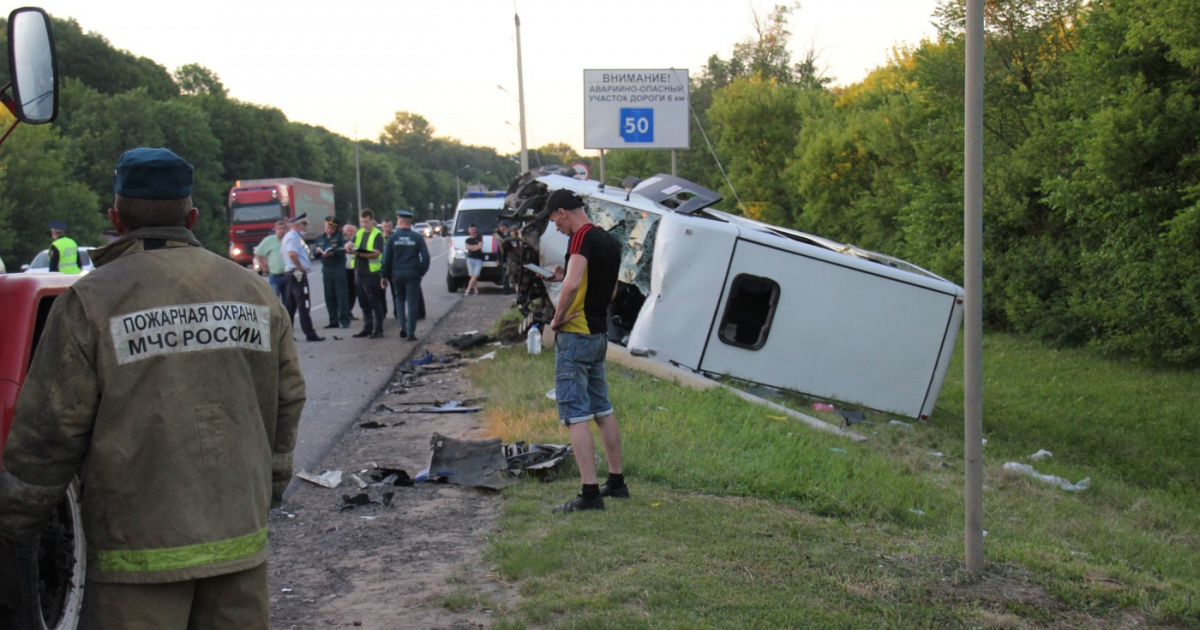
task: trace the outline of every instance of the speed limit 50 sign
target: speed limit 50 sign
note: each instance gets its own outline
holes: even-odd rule
[[[584,70],[585,121],[585,148],[593,149],[646,148],[689,149],[689,87],[687,70],[667,69],[663,70]]]

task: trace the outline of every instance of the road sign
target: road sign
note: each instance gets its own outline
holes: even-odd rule
[[[648,148],[671,149],[689,149],[689,87],[687,70],[667,69],[663,70],[584,70],[585,130],[585,149]]]

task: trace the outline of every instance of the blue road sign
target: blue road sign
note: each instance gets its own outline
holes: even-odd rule
[[[628,143],[654,143],[654,110],[650,108],[620,108],[619,125],[621,138]]]

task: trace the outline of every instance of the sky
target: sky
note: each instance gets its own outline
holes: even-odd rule
[[[778,0],[605,0],[585,3],[539,0],[321,0],[211,0],[204,2],[173,2],[161,0],[41,0],[35,3],[55,18],[74,18],[85,32],[100,33],[113,47],[154,60],[169,71],[194,62],[216,73],[233,99],[280,109],[289,120],[319,126],[349,138],[376,139],[399,110],[420,114],[433,125],[434,135],[514,154],[520,148],[515,14],[519,14],[528,148],[564,141],[585,156],[598,153],[584,148],[584,69],[686,69],[695,77],[713,53],[728,60],[735,44],[753,36],[753,11],[765,18]],[[938,0],[803,0],[789,21],[793,61],[812,48],[836,86],[859,82],[871,69],[885,64],[894,47],[934,36],[932,15]]]

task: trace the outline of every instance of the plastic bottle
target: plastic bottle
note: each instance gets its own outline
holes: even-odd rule
[[[534,324],[529,330],[527,336],[527,351],[531,354],[540,354],[542,347],[542,339],[540,331],[537,324]]]

